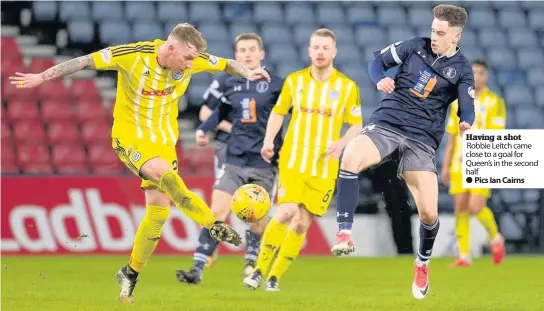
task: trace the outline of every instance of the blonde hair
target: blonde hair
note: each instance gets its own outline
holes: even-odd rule
[[[264,50],[264,46],[262,38],[258,35],[254,33],[243,33],[235,37],[235,50],[237,50],[237,45],[239,41],[248,40],[253,40],[257,41],[258,45],[260,50]]]
[[[323,37],[327,37],[331,38],[335,43],[336,41],[336,36],[332,30],[325,28],[320,28],[313,32],[311,37],[316,36]]]
[[[168,39],[172,38],[180,42],[193,45],[200,52],[206,51],[207,45],[207,41],[203,36],[193,25],[186,23],[181,23],[176,25],[170,33]]]

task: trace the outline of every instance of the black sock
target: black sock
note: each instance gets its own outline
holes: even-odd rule
[[[433,224],[429,225],[425,224],[420,221],[420,242],[418,254],[419,261],[423,262],[427,262],[430,258],[432,254],[433,247],[435,239],[439,230],[440,223],[439,223],[438,217]]]
[[[254,262],[257,261],[257,256],[258,258],[261,236],[255,233],[249,229],[247,229],[246,232],[246,247],[245,260]]]
[[[209,229],[203,228],[200,233],[197,246],[194,255],[194,267],[198,268],[203,270],[204,266],[208,263],[208,257],[210,257],[218,246],[218,242],[211,237],[209,233]]]
[[[343,170],[340,171],[337,183],[337,222],[340,230],[351,230],[354,219],[354,215],[358,200],[359,194],[359,187],[358,174]]]
[[[126,275],[131,279],[137,279],[139,272],[137,272],[130,267],[130,265],[127,265],[125,268]]]

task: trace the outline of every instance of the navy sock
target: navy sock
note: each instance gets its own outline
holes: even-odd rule
[[[204,266],[208,263],[208,257],[210,257],[218,246],[218,242],[211,237],[209,233],[209,229],[203,228],[200,233],[197,246],[194,255],[194,267],[199,268],[203,270]]]
[[[427,262],[430,258],[432,254],[433,247],[435,239],[439,230],[440,224],[438,218],[437,218],[434,224],[428,225],[420,221],[420,230],[419,228],[420,241],[418,254],[418,258],[420,262]]]
[[[358,174],[343,170],[340,170],[339,177],[337,183],[337,193],[336,197],[337,201],[337,222],[340,230],[351,230],[354,219],[354,215],[358,200],[359,194],[359,187]]]
[[[246,250],[245,257],[246,261],[251,261],[255,262],[257,259],[259,252],[260,242],[261,236],[247,228],[246,233]]]

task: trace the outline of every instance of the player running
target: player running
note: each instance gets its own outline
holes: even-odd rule
[[[118,70],[118,84],[112,132],[113,148],[123,163],[136,175],[142,177],[141,186],[145,193],[146,201],[146,213],[137,231],[131,256],[128,264],[117,272],[117,280],[121,287],[119,299],[125,302],[133,302],[133,293],[139,273],[152,254],[159,241],[163,226],[169,214],[171,201],[194,221],[209,229],[212,238],[237,245],[241,244],[241,237],[229,226],[216,218],[204,201],[188,189],[177,172],[177,162],[175,148],[178,139],[177,104],[180,97],[185,93],[192,75],[202,72],[213,72],[224,71],[236,76],[245,77],[252,81],[264,78],[269,79],[268,73],[260,68],[251,70],[238,62],[217,57],[205,53],[206,42],[199,31],[189,24],[183,23],[176,26],[165,41],[158,39],[151,42],[139,42],[112,47],[59,64],[39,74],[26,74],[18,73],[9,79],[20,88],[34,88],[46,81],[62,77],[87,68],[101,70]]]
[[[413,296],[418,299],[422,299],[427,295],[429,288],[429,263],[435,239],[439,229],[438,210],[438,183],[435,160],[435,152],[444,134],[445,122],[448,106],[455,99],[459,98],[459,133],[471,128],[474,118],[474,85],[471,65],[461,52],[457,44],[461,38],[461,31],[467,20],[467,13],[465,9],[451,5],[439,5],[433,9],[434,17],[431,28],[431,38],[414,38],[393,44],[375,53],[376,59],[370,63],[368,69],[372,81],[377,84],[377,89],[388,94],[372,115],[369,123],[357,137],[350,141],[345,150],[338,179],[337,208],[337,220],[339,227],[335,244],[331,250],[334,255],[348,254],[354,251],[354,244],[351,233],[354,214],[359,194],[358,173],[381,162],[389,160],[391,154],[398,148],[401,154],[398,173],[404,178],[415,200],[420,218],[420,239],[418,255],[414,267],[415,274],[412,289]],[[384,76],[384,70],[401,65],[394,80]]]
[[[268,117],[277,101],[283,85],[283,79],[275,75],[271,75],[271,83],[263,79],[252,81],[223,74],[217,76],[217,87],[214,94],[218,96],[217,100],[221,102],[206,121],[200,125],[196,133],[196,137],[198,145],[207,145],[208,139],[207,132],[216,128],[220,122],[231,114],[233,118],[232,131],[227,143],[226,162],[221,171],[213,191],[211,209],[219,220],[226,220],[231,210],[231,198],[238,188],[245,184],[252,183],[258,184],[272,194],[277,172],[277,160],[270,163],[265,162],[260,155],[260,150],[265,136]],[[202,280],[204,268],[210,257],[218,246],[219,242],[211,238],[207,228],[203,228],[200,234],[194,258],[194,264],[188,271],[178,270],[175,275],[179,281],[191,284],[199,284]],[[261,62],[264,58],[264,46],[261,38],[254,33],[240,34],[235,40],[235,56],[238,61],[244,63],[251,69],[261,68]],[[244,270],[248,275],[252,273],[259,250],[260,237],[269,218],[265,217],[260,221],[251,225],[252,234],[247,236],[246,266]],[[282,143],[282,139],[279,135],[274,142],[278,151]]]
[[[299,253],[314,215],[321,216],[326,212],[334,191],[339,166],[338,159],[345,145],[361,130],[362,122],[359,91],[357,84],[333,67],[333,61],[337,53],[335,33],[327,29],[319,29],[313,33],[310,39],[308,51],[312,66],[290,74],[286,79],[279,99],[273,110],[268,122],[266,135],[261,153],[264,159],[270,161],[277,153],[276,137],[281,128],[285,115],[292,109],[292,116],[280,154],[279,167],[278,210],[267,226],[263,236],[255,272],[244,280],[245,285],[252,290],[258,288],[263,277],[268,273],[270,265],[274,263],[267,278],[266,291],[279,291],[279,280]],[[341,139],[341,130],[344,122],[351,126]]]
[[[499,232],[493,213],[490,208],[486,206],[487,201],[491,196],[491,189],[483,188],[477,188],[463,189],[462,171],[462,139],[458,132],[457,101],[452,104],[446,129],[448,133],[446,149],[441,174],[442,184],[450,186],[449,193],[453,196],[456,219],[456,232],[459,248],[459,256],[453,266],[471,266],[470,249],[470,215],[475,215],[487,231],[490,239],[490,246],[494,264],[500,264],[505,256],[504,238]],[[484,60],[476,60],[471,63],[474,74],[475,96],[474,104],[475,108],[475,119],[472,129],[505,129],[506,108],[502,98],[487,88],[488,66]]]

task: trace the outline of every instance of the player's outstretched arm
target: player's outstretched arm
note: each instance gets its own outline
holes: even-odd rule
[[[41,73],[35,74],[28,73],[28,74],[16,72],[14,76],[10,76],[11,84],[15,84],[19,88],[31,88],[39,86],[44,82],[66,76],[87,68],[91,69],[95,69],[95,65],[91,55],[86,55],[66,61],[50,68]]]
[[[258,80],[264,78],[270,83],[270,77],[267,71],[261,68],[257,68],[252,70],[245,65],[241,63],[231,59],[227,59],[227,63],[225,68],[225,72],[226,72],[233,76],[245,78],[251,81]]]
[[[203,105],[199,113],[199,118],[201,122],[205,122],[213,114],[214,110],[210,109],[207,105]],[[221,130],[225,132],[230,133],[232,129],[232,123],[226,120],[222,120],[217,126],[217,129]]]

